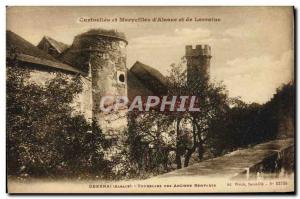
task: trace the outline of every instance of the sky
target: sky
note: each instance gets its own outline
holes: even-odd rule
[[[74,36],[93,28],[115,29],[126,34],[128,40],[127,53],[127,67],[130,68],[137,60],[155,68],[166,75],[172,63],[179,63],[181,57],[185,55],[185,45],[207,44],[211,46],[212,54],[210,72],[211,82],[223,82],[227,88],[230,97],[239,97],[247,103],[264,103],[271,98],[279,86],[293,80],[294,72],[293,9],[289,7],[7,7],[7,29],[14,32],[35,45],[46,35],[67,44],[72,44]],[[128,18],[138,18],[142,17],[151,19],[155,17],[172,18],[177,18],[177,22],[80,22],[80,18],[107,18],[112,19],[121,17]],[[188,18],[218,18],[220,22],[190,21],[178,22],[180,18]]]

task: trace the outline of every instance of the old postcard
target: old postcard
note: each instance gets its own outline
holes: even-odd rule
[[[7,6],[6,53],[6,87],[7,183],[8,193],[225,193],[294,192],[295,162],[294,158],[295,110],[294,45],[294,7],[288,7],[21,7]]]

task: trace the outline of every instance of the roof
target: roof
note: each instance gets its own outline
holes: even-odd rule
[[[75,37],[87,36],[94,35],[92,36],[97,35],[107,37],[115,38],[125,41],[127,44],[128,42],[126,38],[124,33],[120,32],[116,31],[118,30],[112,30],[114,29],[108,30],[99,28],[97,29],[91,29],[88,31],[84,33],[78,35]]]
[[[152,91],[150,90],[136,77],[135,76],[132,72],[128,70],[127,73],[127,80],[128,96],[130,100],[132,100],[137,96],[150,96],[154,95]]]
[[[11,31],[7,31],[6,34],[7,39],[6,40],[6,48],[8,52],[12,50],[16,52],[16,58],[21,61],[35,64],[42,65],[48,67],[62,70],[75,73],[79,73],[85,75],[87,75],[85,73],[69,65],[63,63],[38,48],[18,35]]]
[[[156,94],[164,94],[167,92],[167,88],[166,85],[167,85],[165,77],[157,70],[153,68],[138,61],[132,66],[132,67],[130,70],[147,88]]]
[[[128,87],[128,95],[131,100],[136,96],[145,96],[156,95],[161,94],[166,92],[166,81],[164,76],[157,70],[140,62],[137,61],[130,70],[127,71]],[[16,58],[23,62],[32,63],[40,66],[44,66],[56,69],[58,69],[75,73],[79,73],[84,75],[88,75],[81,70],[80,70],[68,64],[63,63],[40,49],[32,44],[13,32],[7,30],[7,51],[13,50],[17,54]],[[44,39],[50,42],[49,37]],[[77,56],[76,60],[81,58]]]
[[[24,54],[19,54],[18,56],[17,54],[17,59],[21,61],[36,64],[46,66],[54,68],[59,69],[76,73],[80,73],[81,74],[86,75],[86,74],[79,70],[73,67],[66,64],[49,60],[45,59],[43,59],[36,57]]]
[[[61,53],[69,47],[68,45],[58,41],[48,36],[44,36],[42,40],[41,40],[37,46],[39,47],[44,41],[48,41],[52,46],[53,47],[57,50],[59,54]]]
[[[76,68],[84,72],[88,72],[89,68],[87,66],[86,68],[87,61],[89,58],[89,54],[82,52],[78,51],[74,51],[72,47],[67,49],[57,57],[62,62],[71,65]]]
[[[41,50],[35,46],[18,35],[11,31],[6,31],[6,49],[15,49],[17,53],[27,54],[28,55],[41,58],[44,59],[53,60],[51,61],[56,61],[56,59],[50,55]]]

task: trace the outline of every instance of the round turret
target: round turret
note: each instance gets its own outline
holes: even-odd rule
[[[124,34],[114,30],[92,29],[75,37],[72,45],[64,54],[62,59],[67,62],[89,74],[91,81],[92,81],[93,115],[94,120],[98,122],[103,129],[107,129],[111,127],[111,125],[104,121],[107,114],[101,111],[100,103],[103,96],[127,96],[127,88],[126,47],[128,43]],[[114,117],[120,117],[115,115],[114,115]]]

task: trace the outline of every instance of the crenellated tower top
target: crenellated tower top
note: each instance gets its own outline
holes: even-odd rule
[[[185,56],[187,61],[187,78],[188,82],[192,83],[194,81],[198,81],[200,77],[201,78],[207,76],[205,77],[209,77],[210,61],[211,57],[211,47],[208,45],[198,45],[194,48],[193,49],[192,45],[187,45],[186,48]]]
[[[186,57],[197,56],[206,56],[211,57],[211,47],[208,45],[196,45],[196,46],[194,49],[192,45],[187,45],[186,48]]]

